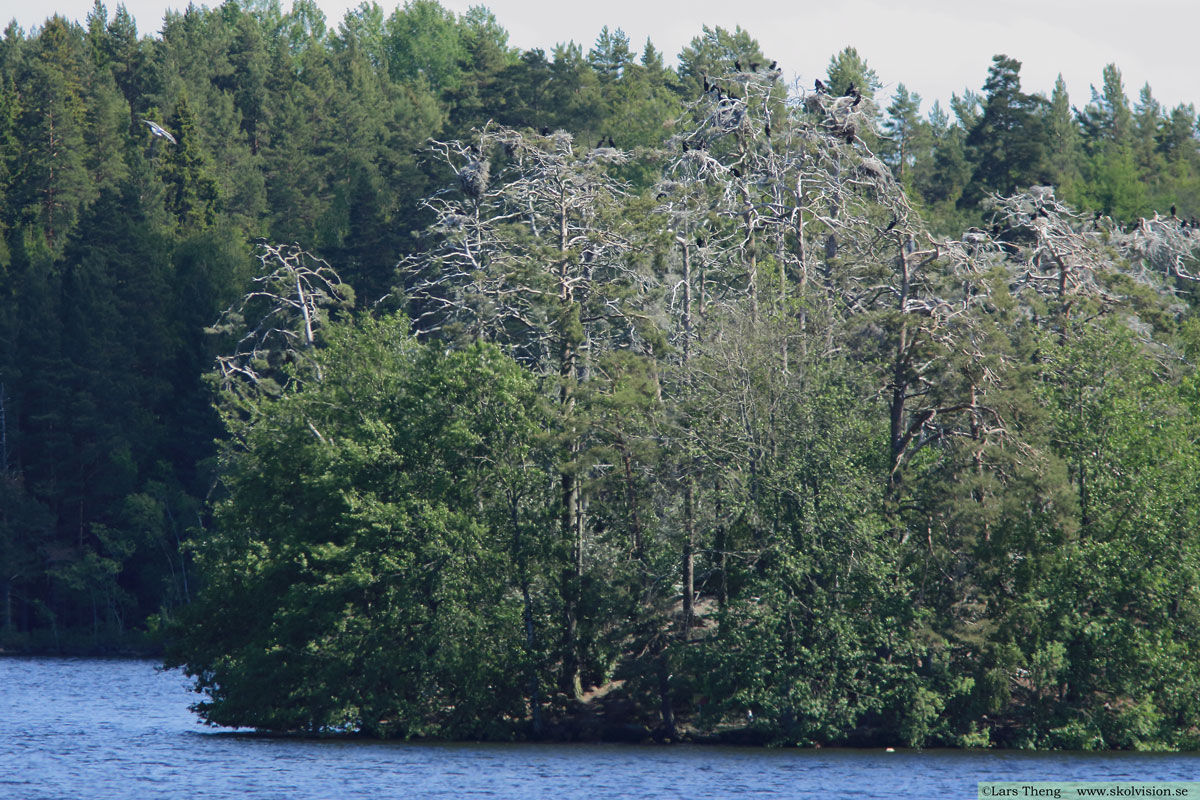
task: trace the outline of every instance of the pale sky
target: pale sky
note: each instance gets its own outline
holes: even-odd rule
[[[788,78],[798,77],[806,85],[825,73],[831,56],[846,46],[855,46],[884,83],[881,100],[890,98],[899,82],[922,96],[924,113],[936,98],[946,104],[951,92],[981,89],[993,54],[1002,53],[1022,61],[1022,89],[1049,95],[1057,75],[1063,73],[1073,106],[1086,105],[1106,63],[1115,63],[1122,71],[1127,96],[1135,103],[1142,85],[1149,82],[1158,101],[1169,108],[1181,102],[1200,104],[1200,3],[1195,0],[998,0],[984,3],[973,0],[761,0],[757,2],[702,0],[680,3],[651,0],[589,0],[576,4],[512,0],[484,0],[517,47],[552,49],[555,44],[572,40],[590,48],[603,26],[624,31],[638,53],[648,36],[671,64],[684,45],[701,32],[701,26],[742,27],[758,40],[766,57],[778,60]],[[82,23],[93,0],[0,0],[0,20],[15,20],[28,31],[54,11]],[[165,9],[187,7],[176,0],[125,0],[142,34],[158,34]],[[318,0],[333,28],[356,3],[352,0]],[[445,8],[460,14],[481,0],[440,0]],[[398,3],[388,0],[380,4],[388,16]],[[116,8],[117,0],[107,0],[110,13]]]

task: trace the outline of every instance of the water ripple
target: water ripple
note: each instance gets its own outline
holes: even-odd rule
[[[326,798],[509,799],[536,797],[570,800],[645,798],[700,800],[736,797],[863,799],[898,796],[972,797],[980,780],[1190,780],[1200,773],[1200,757],[1194,754],[1089,754],[937,751],[888,753],[831,749],[772,751],[684,746],[411,744],[280,739],[236,735],[200,725],[187,708],[195,699],[182,675],[157,670],[151,662],[0,657],[0,797],[27,800],[120,800],[140,796],[185,800],[201,796],[209,800],[322,800]]]

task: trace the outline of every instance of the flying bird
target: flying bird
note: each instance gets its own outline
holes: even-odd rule
[[[156,123],[148,119],[142,119],[141,121],[149,126],[153,135],[157,137],[165,138],[173,144],[177,144],[177,141],[173,135]]]

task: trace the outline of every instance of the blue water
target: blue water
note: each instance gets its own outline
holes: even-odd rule
[[[350,798],[549,798],[553,800],[612,798],[679,800],[742,798],[975,798],[978,780],[1170,781],[1200,779],[1200,754],[1086,754],[962,751],[765,750],[692,746],[419,744],[273,739],[220,731],[200,725],[187,706],[196,700],[182,674],[158,671],[153,662],[46,658],[0,658],[0,798],[19,800],[100,800],[132,798],[283,799]]]

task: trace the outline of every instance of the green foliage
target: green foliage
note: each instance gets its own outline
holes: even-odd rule
[[[967,133],[966,145],[975,165],[971,193],[963,199],[976,204],[988,191],[1007,195],[1020,187],[1043,182],[1046,134],[1042,120],[1043,99],[1022,93],[1020,83],[1020,62],[1006,56],[996,55],[984,86],[985,97],[982,113],[975,125]]]
[[[542,426],[531,379],[495,349],[482,346],[447,355],[409,339],[404,319],[325,328],[325,347],[315,355],[323,378],[263,406],[242,447],[224,454],[223,491],[212,529],[198,545],[195,555],[208,584],[203,600],[184,610],[174,631],[173,659],[185,665],[211,697],[198,710],[213,724],[307,731],[360,730],[377,735],[495,736],[525,717],[527,680],[537,655],[526,648],[519,583],[536,581],[544,545],[536,541],[546,486],[535,450],[536,433]]]
[[[591,43],[520,52],[492,12],[414,0],[389,13],[367,2],[331,26],[312,1],[172,11],[144,37],[125,8],[95,4],[82,27],[55,16],[28,35],[11,24],[0,41],[0,621],[4,644],[104,650],[137,636],[153,613],[208,697],[200,708],[210,721],[313,733],[352,730],[380,736],[490,737],[643,734],[791,743],[1143,748],[1196,747],[1200,727],[1195,490],[1200,483],[1195,296],[1200,165],[1195,106],[1162,107],[1147,84],[1130,103],[1117,65],[1106,66],[1088,106],[1076,112],[1061,79],[1048,99],[1023,92],[1018,61],[996,55],[982,85],[922,114],[920,98],[847,47],[830,58],[826,94],[790,91],[748,31],[704,28],[669,69],[651,41],[638,48],[612,23]],[[251,252],[316,258],[255,281]],[[254,376],[255,389],[212,399],[214,357],[228,388]],[[383,309],[406,307],[419,340]],[[178,142],[152,137],[145,119],[164,125]]]

